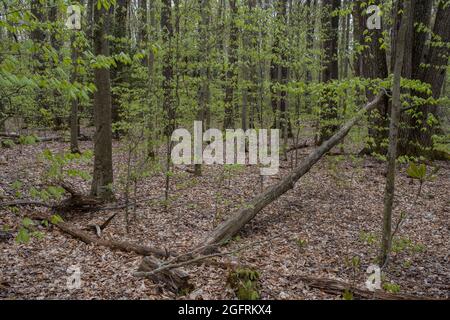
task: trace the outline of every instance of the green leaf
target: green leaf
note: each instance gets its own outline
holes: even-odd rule
[[[29,218],[27,218],[27,217],[23,219],[22,222],[23,227],[27,228],[28,229],[32,226],[34,226],[34,222]]]
[[[426,170],[427,172],[426,165],[424,164],[416,165],[413,161],[409,166],[406,171],[406,174],[411,178],[420,180],[424,180],[426,176]]]
[[[56,215],[52,215],[50,221],[51,223],[56,225],[57,224],[64,221],[63,220],[60,215],[54,214]]]
[[[24,244],[29,242],[30,238],[30,236],[27,229],[23,227],[21,227],[16,237],[16,242],[19,243],[24,243]]]
[[[353,300],[353,294],[350,290],[346,289],[343,294],[343,296],[342,296],[344,300]]]

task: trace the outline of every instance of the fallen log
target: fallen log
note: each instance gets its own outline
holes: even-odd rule
[[[202,247],[193,251],[183,254],[174,257],[160,265],[156,268],[150,271],[143,272],[138,270],[134,275],[139,277],[140,276],[152,276],[155,274],[176,268],[192,264],[200,264],[204,263],[204,260],[212,258],[217,257],[232,255],[239,252],[243,250],[257,245],[261,243],[266,242],[279,237],[278,235],[264,240],[254,242],[231,251],[208,254],[209,255],[196,255],[196,252],[202,251]],[[215,262],[222,266],[225,266],[226,268],[233,267],[233,265]],[[206,263],[210,265],[216,265],[213,263]]]
[[[157,259],[149,256],[145,256],[142,260],[137,272],[134,274],[139,276],[140,274],[144,277],[150,279],[156,283],[162,283],[166,284],[167,289],[177,294],[187,294],[193,289],[193,285],[189,281],[189,276],[186,272],[181,269],[165,269],[160,272],[154,273],[152,271],[159,268],[163,264]]]
[[[164,263],[153,256],[156,256],[166,258],[174,254],[165,249],[161,249],[132,243],[123,241],[99,239],[94,237],[87,233],[71,226],[65,222],[53,224],[62,231],[87,244],[93,244],[109,248],[113,250],[136,253],[145,256],[138,270],[145,272],[158,267]],[[176,293],[188,293],[193,287],[189,282],[189,275],[181,269],[170,269],[154,275],[147,277],[157,282],[162,282],[167,285],[168,289]]]
[[[166,249],[162,249],[140,245],[124,241],[99,239],[79,229],[69,225],[67,222],[59,222],[54,224],[58,229],[87,244],[93,244],[109,248],[109,249],[136,253],[145,256],[138,270],[142,272],[146,272],[163,265],[163,262],[153,256],[164,258],[176,255]],[[189,275],[184,271],[178,268],[174,268],[165,270],[164,271],[154,275],[146,277],[158,282],[162,282],[166,284],[168,289],[176,293],[188,293],[193,287],[189,282]],[[45,216],[36,215],[31,217],[32,219],[39,220],[50,220],[50,218]]]
[[[364,106],[355,116],[344,124],[331,138],[324,142],[312,152],[286,177],[276,184],[269,187],[261,193],[254,197],[249,203],[244,205],[244,208],[237,211],[229,218],[217,226],[200,245],[205,246],[211,245],[225,241],[231,238],[247,223],[255,217],[257,213],[263,209],[286,192],[294,187],[294,185],[303,175],[307,173],[316,162],[336,145],[345,137],[356,122],[362,118],[366,112],[376,107],[384,94],[379,94],[375,99]]]
[[[146,256],[153,255],[158,257],[167,258],[176,255],[166,249],[162,249],[153,247],[136,244],[124,241],[112,240],[100,239],[82,230],[72,226],[66,222],[62,221],[52,224],[62,231],[83,242],[87,244],[93,244],[109,248],[113,250],[117,250],[125,252],[131,252],[136,253],[140,255]],[[46,215],[39,214],[35,214],[28,217],[33,220],[44,220],[51,221],[51,217]]]
[[[295,276],[288,279],[291,281],[301,281],[305,283],[310,287],[319,289],[327,293],[333,294],[340,295],[347,291],[352,292],[353,298],[362,299],[394,300],[433,300],[436,298],[404,294],[394,294],[386,292],[379,290],[371,291],[355,287],[345,282],[332,279],[326,279],[309,277],[301,276]]]
[[[59,229],[77,239],[78,239],[87,244],[93,244],[109,248],[113,250],[117,250],[127,252],[133,252],[145,256],[153,255],[156,256],[166,258],[172,255],[168,250],[146,246],[141,245],[128,242],[124,241],[112,240],[100,239],[93,236],[79,229],[72,227],[68,223],[64,222],[60,222],[56,224]]]

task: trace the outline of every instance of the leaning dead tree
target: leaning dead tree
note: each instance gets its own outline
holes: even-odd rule
[[[305,174],[309,171],[314,164],[325,154],[340,142],[349,132],[352,127],[363,117],[365,113],[375,108],[381,100],[385,93],[380,93],[374,100],[368,103],[351,119],[344,124],[333,136],[323,143],[306,157],[289,175],[276,184],[269,187],[261,193],[256,196],[241,209],[236,212],[229,218],[217,226],[209,235],[201,245],[207,248],[215,244],[224,242],[232,237],[259,212],[286,192],[294,187],[295,183]]]

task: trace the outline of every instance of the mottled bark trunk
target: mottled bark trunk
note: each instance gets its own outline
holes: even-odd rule
[[[96,130],[94,140],[94,170],[91,191],[91,195],[100,197],[106,200],[112,197],[113,170],[112,167],[112,141],[111,118],[111,99],[110,74],[108,68],[101,67],[94,69],[94,79],[97,90],[94,95],[94,119]],[[109,21],[109,12],[104,8],[99,8],[95,5],[94,14],[94,19],[95,23],[94,30],[94,51],[95,55],[109,56],[109,46],[107,38]]]

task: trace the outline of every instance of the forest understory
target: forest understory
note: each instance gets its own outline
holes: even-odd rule
[[[248,247],[234,254],[210,259],[252,268],[259,273],[258,288],[261,299],[342,299],[342,294],[330,294],[309,286],[299,278],[303,276],[327,279],[337,279],[363,289],[368,275],[365,269],[375,261],[379,251],[386,166],[372,157],[362,157],[348,153],[340,154],[341,149],[335,148],[296,183],[294,188],[269,205],[249,223],[221,250],[232,251],[240,247]],[[143,258],[137,254],[111,250],[94,244],[88,245],[52,226],[39,225],[43,237],[21,245],[12,238],[0,243],[0,299],[235,299],[236,295],[227,282],[229,270],[208,264],[183,266],[194,288],[190,293],[177,295],[166,289],[163,284],[133,276]],[[246,165],[222,180],[223,166],[203,166],[203,176],[197,177],[189,172],[189,166],[175,166],[170,185],[170,200],[166,202],[157,199],[164,199],[164,173],[159,173],[140,182],[135,196],[139,203],[127,234],[123,208],[102,233],[100,238],[122,240],[162,248],[179,253],[188,252],[198,245],[215,226],[241,205],[261,191],[259,167]],[[440,168],[434,181],[425,182],[418,197],[419,183],[405,175],[405,165],[398,168],[393,220],[394,227],[402,211],[406,216],[393,242],[391,261],[383,272],[383,284],[397,293],[443,299],[449,299],[450,274],[448,256],[450,251],[449,232],[449,200],[448,195],[450,166],[448,162],[434,162]],[[18,178],[23,183],[20,188],[24,190],[40,184],[45,165],[37,159],[45,148],[57,153],[68,149],[66,142],[42,142],[34,145],[19,145],[9,149],[3,149],[0,165],[0,194],[3,201],[14,200],[16,191],[10,187]],[[21,206],[17,211],[7,207],[0,208],[0,223],[15,234],[22,218],[49,211],[45,207]],[[81,229],[93,224],[100,224],[113,212],[100,211],[62,215],[64,221]],[[117,140],[113,142],[114,175],[120,176],[126,157]],[[82,286],[71,291],[66,285],[70,266],[80,266]],[[281,161],[279,174],[264,178],[264,187],[274,183],[290,171],[290,160]],[[93,146],[91,141],[82,141],[80,145],[81,150],[91,150]],[[313,147],[297,150],[300,162]],[[89,184],[76,184],[78,191],[88,194]],[[92,163],[85,163],[81,169],[91,171]],[[124,190],[116,190],[116,197],[121,200]]]

